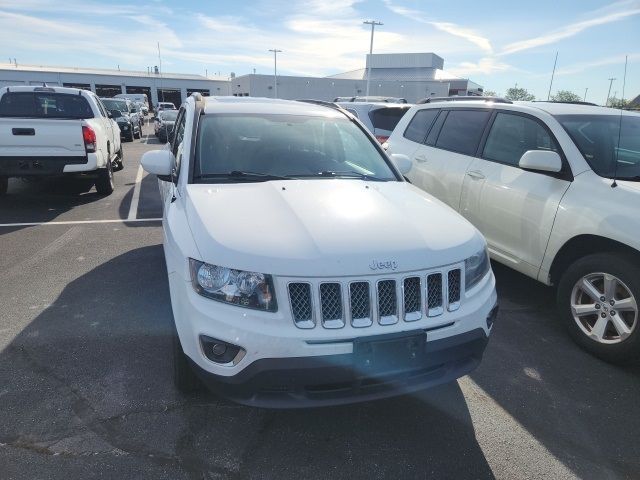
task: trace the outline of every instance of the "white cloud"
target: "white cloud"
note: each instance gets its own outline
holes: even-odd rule
[[[622,20],[632,16],[640,14],[640,1],[635,0],[615,3],[605,8],[591,13],[592,18],[570,24],[556,30],[537,37],[515,42],[505,46],[500,54],[506,55],[541,46],[555,43],[559,41],[576,35],[589,28]]]
[[[560,68],[556,70],[556,76],[572,75],[579,74],[594,68],[610,65],[618,65],[621,69],[625,61],[625,55],[618,55],[616,56],[603,58],[587,62],[576,63]],[[640,60],[640,53],[628,54],[628,61],[632,62]]]
[[[489,75],[512,69],[512,67],[494,57],[485,57],[476,62],[461,62],[452,68],[448,69],[446,71],[455,75],[467,77],[471,74],[480,74]]]
[[[464,39],[469,42],[474,44],[487,53],[492,53],[493,49],[490,40],[469,28],[458,25],[454,23],[437,21],[431,20],[423,16],[422,12],[394,4],[391,0],[383,0],[388,9],[397,14],[406,18],[425,24],[431,25],[439,30]]]

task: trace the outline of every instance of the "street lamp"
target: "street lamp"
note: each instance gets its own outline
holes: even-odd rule
[[[363,24],[371,25],[371,30],[370,49],[369,53],[370,57],[368,63],[367,79],[366,88],[366,96],[369,96],[370,79],[371,73],[371,58],[373,47],[373,42],[375,26],[377,25],[381,26],[384,23],[373,20],[363,21]]]
[[[274,98],[278,98],[277,89],[277,53],[281,53],[282,51],[283,50],[275,49],[269,49],[270,52],[273,52],[274,56]]]

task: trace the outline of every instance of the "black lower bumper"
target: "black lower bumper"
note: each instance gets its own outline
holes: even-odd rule
[[[427,342],[425,354],[419,365],[412,365],[411,368],[378,375],[363,374],[358,367],[354,354],[347,354],[327,356],[263,359],[256,361],[233,377],[225,377],[212,374],[192,363],[193,368],[204,383],[216,394],[245,405],[272,408],[295,408],[329,406],[385,398],[414,392],[454,380],[474,370],[480,362],[489,339],[481,328],[452,337]]]
[[[0,176],[15,177],[57,175],[62,174],[66,165],[78,165],[87,164],[88,160],[87,156],[61,156],[53,157],[31,156],[26,156],[22,157],[0,157]]]

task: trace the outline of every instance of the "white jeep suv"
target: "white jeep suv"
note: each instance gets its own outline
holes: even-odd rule
[[[497,311],[497,299],[484,239],[472,225],[448,207],[405,181],[401,174],[410,161],[400,154],[392,163],[373,136],[350,114],[340,109],[292,101],[230,97],[206,98],[194,93],[179,110],[169,147],[145,153],[141,164],[149,172],[159,176],[163,202],[164,247],[177,337],[174,346],[175,381],[181,390],[195,387],[198,377],[223,396],[245,404],[278,407],[320,406],[386,397],[409,392],[456,379],[475,368],[482,357]]]
[[[640,355],[640,330],[638,312],[640,295],[640,114],[589,105],[545,102],[514,103],[502,101],[441,101],[415,106],[401,120],[385,145],[388,153],[401,153],[410,156],[413,165],[407,176],[412,183],[445,202],[472,222],[486,237],[492,258],[548,285],[556,285],[560,313],[574,339],[583,347],[605,360],[623,362]]]

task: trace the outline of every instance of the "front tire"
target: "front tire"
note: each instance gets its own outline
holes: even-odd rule
[[[2,196],[6,194],[8,189],[8,177],[0,177],[0,196]]]
[[[187,357],[182,348],[178,334],[174,326],[174,331],[172,340],[173,348],[173,365],[174,383],[177,389],[183,393],[193,393],[202,390],[202,384],[192,368]]]
[[[134,138],[133,125],[130,125],[129,130],[129,131],[126,136],[126,140],[129,142],[133,142]]]
[[[605,361],[613,363],[625,363],[640,358],[640,267],[637,259],[630,255],[610,253],[588,255],[576,261],[566,270],[559,283],[557,300],[562,319],[575,342],[589,352]]]
[[[101,195],[110,195],[114,190],[115,185],[114,184],[113,171],[112,167],[111,162],[107,162],[107,167],[98,170],[98,177],[95,182],[96,191]]]

